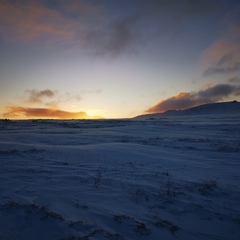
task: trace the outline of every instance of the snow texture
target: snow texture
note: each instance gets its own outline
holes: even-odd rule
[[[144,239],[215,240],[240,240],[240,115],[218,115],[168,117],[149,120],[128,120],[58,121],[48,120],[0,121],[0,239],[40,240],[47,239],[67,240],[80,239],[99,240],[103,239],[116,240]]]

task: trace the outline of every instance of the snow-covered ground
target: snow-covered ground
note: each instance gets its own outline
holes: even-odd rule
[[[60,240],[91,239],[108,239],[112,240],[129,239],[144,239],[217,240],[240,240],[240,115],[227,116],[168,117],[151,120],[112,120],[78,121],[0,121],[0,239],[56,239]]]

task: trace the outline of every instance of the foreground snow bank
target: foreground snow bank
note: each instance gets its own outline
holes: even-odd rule
[[[208,119],[167,118],[150,121],[116,120],[86,121],[13,121],[0,123],[0,239],[165,239],[240,239],[240,160],[240,122],[238,117],[229,119],[225,116]]]

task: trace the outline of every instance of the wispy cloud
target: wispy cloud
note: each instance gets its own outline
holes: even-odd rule
[[[184,1],[168,0],[152,0],[148,1],[142,0],[134,1],[128,4],[130,9],[132,3],[135,3],[132,13],[127,12],[125,15],[115,19],[109,23],[102,29],[100,28],[96,31],[89,31],[86,37],[86,42],[92,46],[96,46],[92,49],[98,54],[109,54],[112,56],[116,56],[124,52],[136,52],[139,47],[143,47],[147,42],[152,40],[161,35],[165,32],[169,33],[170,31],[174,33],[179,31],[182,27],[181,23],[188,21],[205,13],[212,13],[220,9],[221,4],[221,0],[217,6],[208,0],[195,1],[183,0]]]
[[[82,97],[78,94],[69,93],[67,92],[61,95],[58,91],[49,89],[40,90],[34,89],[28,89],[24,91],[24,95],[19,98],[22,105],[32,106],[37,107],[59,108],[59,106],[63,103],[65,104],[74,101],[74,102],[78,102],[82,100]]]
[[[197,92],[184,92],[180,93],[177,95],[169,98],[160,102],[146,110],[146,112],[151,113],[164,112],[168,110],[180,110],[196,106],[203,104],[211,103],[224,100],[226,98],[230,96],[240,96],[240,85],[224,84],[218,84],[216,85]]]
[[[56,91],[53,91],[49,89],[41,90],[32,89],[30,90],[26,90],[25,93],[25,98],[26,98],[25,102],[30,104],[43,103],[43,99],[47,98],[48,100],[56,96]]]
[[[181,22],[199,16],[204,13],[216,11],[216,4],[208,0],[194,1],[184,0],[180,1],[172,0],[153,0],[147,1],[143,0],[133,1],[124,1],[124,10],[121,2],[114,2],[78,0],[64,1],[65,0],[54,1],[24,0],[20,1],[2,0],[0,4],[0,36],[6,40],[19,43],[38,43],[53,47],[60,45],[75,49],[79,49],[86,52],[97,55],[106,55],[116,56],[120,54],[133,51],[142,44],[156,36],[166,26],[165,21],[171,21],[173,27],[171,31]],[[116,18],[111,12],[116,11]],[[221,7],[221,2],[217,4]],[[120,8],[121,12],[117,10]]]
[[[114,57],[124,52],[131,52],[136,50],[136,46],[139,46],[140,42],[140,39],[137,39],[137,34],[134,30],[135,25],[138,20],[138,16],[128,16],[123,18],[117,19],[112,22],[106,24],[104,28],[90,29],[83,38],[83,45],[87,47],[94,55],[109,55]]]
[[[82,0],[72,0],[68,1],[64,0],[56,0],[54,4],[58,6],[59,11],[63,12],[64,14],[68,15],[72,18],[78,19],[87,18],[98,15],[98,17],[99,17],[103,16],[101,15],[103,6],[103,1],[101,0],[96,1]]]
[[[203,76],[207,77],[218,74],[234,74],[240,72],[240,23],[239,19],[240,11],[240,5],[225,17],[227,24],[227,29],[223,36],[218,39],[208,48],[204,51],[202,59],[204,64],[208,65],[207,69],[204,71]]]
[[[98,89],[92,88],[94,89],[86,90],[81,90],[80,93],[83,94],[101,94],[102,93],[102,89]]]
[[[240,85],[240,77],[231,77],[227,80],[231,83],[239,83]]]
[[[204,71],[203,76],[211,76],[217,74],[224,74],[235,73],[239,71],[240,71],[240,62],[238,59],[238,54],[240,53],[238,49],[234,49],[238,51],[235,51],[234,53],[229,53],[225,55],[215,64],[214,64],[208,68]],[[237,52],[237,55],[236,53]]]
[[[77,22],[72,19],[68,18],[55,9],[50,8],[44,5],[43,5],[41,1],[23,1],[19,2],[6,0],[2,0],[0,4],[0,33],[2,37],[13,42],[19,42],[28,43],[35,42],[39,40],[46,42],[51,41],[53,38],[55,42],[61,42],[68,41],[74,38],[75,34],[75,30],[77,26]]]
[[[212,13],[218,11],[222,6],[223,1],[222,0],[218,1],[218,5],[216,7],[216,3],[206,0],[195,1],[187,0],[178,1],[174,0],[152,0],[148,1],[142,0],[137,1],[143,6],[142,11],[149,16],[158,15],[165,15],[165,13],[169,17],[177,21],[182,20],[184,20],[201,15],[204,13]]]

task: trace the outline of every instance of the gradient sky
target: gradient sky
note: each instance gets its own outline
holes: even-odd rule
[[[182,109],[206,103],[235,100],[240,101],[240,4],[238,0],[104,0],[0,0],[0,118],[83,118],[88,116],[101,116],[107,118],[120,118],[133,117],[140,114],[160,112],[172,109]]]

